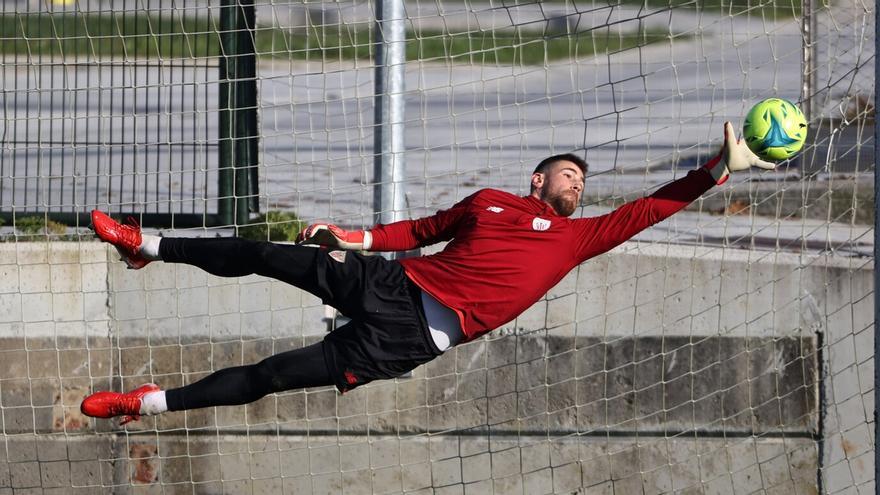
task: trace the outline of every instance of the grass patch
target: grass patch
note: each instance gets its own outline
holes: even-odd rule
[[[17,218],[14,223],[14,231],[0,235],[0,242],[31,242],[54,241],[74,241],[79,240],[79,236],[75,234],[68,234],[66,225],[56,221],[48,219],[40,215],[32,215]],[[4,221],[0,220],[0,225],[5,225]]]
[[[802,0],[659,0],[620,0],[621,5],[646,6],[653,9],[668,8],[674,8],[689,9],[701,12],[729,15],[741,15],[762,16],[771,20],[792,18],[801,16],[802,8]]]
[[[210,19],[172,14],[168,16],[151,15],[143,12],[122,12],[103,14],[85,14],[74,12],[57,13],[21,13],[0,15],[0,52],[7,54],[28,54],[34,56],[92,56],[99,57],[120,56],[132,59],[139,58],[157,58],[212,57],[220,54],[220,40]]]
[[[671,36],[666,30],[644,30],[637,32],[617,34],[606,28],[600,28],[589,31],[571,34],[565,33],[543,33],[534,31],[514,30],[456,33],[448,33],[422,31],[415,39],[407,43],[407,60],[441,60],[448,59],[454,62],[473,64],[504,65],[514,64],[533,65],[556,60],[573,59],[620,51],[639,46],[670,40]]]
[[[41,216],[27,216],[18,219],[15,224],[16,230],[25,235],[33,236],[54,235],[61,235],[66,234],[67,226],[58,222],[52,220],[48,220]]]
[[[668,40],[672,37],[666,30],[644,30],[637,32],[620,34],[612,33],[606,27],[591,31],[571,34],[508,29],[504,30],[454,32],[431,30],[408,31],[406,43],[406,57],[408,61],[432,61],[468,64],[507,65],[513,64],[534,65],[551,61],[593,56]],[[267,47],[257,37],[259,53],[276,53],[279,47],[289,47],[284,56],[300,59],[368,59],[373,57],[373,33],[364,25],[362,30],[343,27],[321,30],[310,30],[306,33],[273,33],[275,37]]]
[[[221,38],[215,27],[220,20],[207,17],[181,16],[177,13],[166,16],[136,12],[89,14],[71,12],[47,14],[0,14],[0,53],[48,57],[122,57],[126,59],[191,59],[221,56]],[[570,34],[516,29],[460,32],[420,30],[408,32],[406,44],[407,59],[413,61],[448,61],[467,64],[532,65],[553,61],[592,56],[674,39],[666,30],[648,30],[619,34],[605,26],[590,31]],[[374,56],[374,34],[370,23],[292,30],[259,27],[252,38],[256,53],[261,57],[323,61],[369,59]]]

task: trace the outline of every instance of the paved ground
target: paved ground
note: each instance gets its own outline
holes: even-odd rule
[[[716,151],[725,119],[738,124],[752,102],[771,95],[798,100],[801,84],[801,35],[796,20],[772,22],[756,17],[700,15],[685,11],[645,11],[629,7],[605,6],[576,14],[563,4],[537,4],[505,9],[492,4],[409,2],[406,10],[413,24],[486,29],[517,23],[538,28],[563,15],[579,30],[609,24],[595,35],[631,32],[643,27],[667,27],[681,39],[597,57],[533,66],[466,66],[409,62],[406,79],[407,204],[413,217],[444,208],[480,187],[496,187],[525,194],[528,175],[536,162],[551,153],[581,149],[592,166],[587,193],[590,197],[636,196],[680,174]],[[98,205],[113,210],[196,212],[215,209],[217,148],[217,69],[210,61],[200,65],[151,67],[115,63],[33,66],[20,59],[0,67],[4,87],[0,158],[4,172],[0,184],[0,206],[5,210],[88,209]],[[326,218],[350,225],[372,224],[373,67],[364,62],[264,62],[258,67],[261,137],[260,194],[264,209],[290,209],[306,219]],[[873,164],[871,131],[862,129],[844,136],[826,133],[804,153],[808,166],[759,177],[791,190],[782,180],[807,169],[810,189],[831,188],[827,178],[842,174],[866,177]],[[841,94],[858,87],[863,71],[838,77],[841,69],[864,66],[865,53],[847,47],[867,31],[844,22],[819,50],[835,59],[819,76],[831,89],[824,93],[823,111],[830,115]],[[275,3],[258,6],[259,22],[295,26],[302,9]],[[368,4],[338,4],[324,18],[355,22],[370,18]],[[741,227],[757,232],[779,221],[750,217]],[[796,219],[778,232],[803,231],[822,237]],[[38,8],[21,1],[4,4],[4,8]],[[843,223],[825,230],[847,232],[847,218],[836,219]],[[598,206],[585,209],[584,215],[604,211]],[[740,219],[724,219],[724,226],[738,224]],[[148,8],[161,9],[163,2],[153,2]],[[847,21],[835,10],[835,22]]]

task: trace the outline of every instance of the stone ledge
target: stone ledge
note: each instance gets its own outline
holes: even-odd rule
[[[484,340],[465,345],[414,371],[413,377],[374,383],[340,396],[330,387],[272,395],[247,406],[212,408],[145,419],[133,427],[164,430],[185,427],[315,430],[363,433],[474,431],[489,427],[493,432],[520,431],[560,432],[576,434],[621,430],[719,431],[734,434],[797,433],[809,436],[817,430],[818,370],[814,337],[647,337],[604,340],[599,338],[525,335]],[[64,352],[29,338],[25,352],[22,342],[2,342],[0,369],[4,425],[8,434],[62,431],[115,431],[115,422],[81,417],[78,402],[92,390],[129,389],[151,380],[168,389],[192,382],[218,369],[257,362],[272,354],[311,343],[300,338],[213,343],[194,337],[170,343],[133,339],[115,342],[120,347],[66,340]]]
[[[324,437],[250,433],[238,436],[208,431],[198,434],[158,433],[74,436],[54,435],[24,435],[7,438],[7,448],[0,455],[0,491],[45,490],[60,494],[87,493],[339,493],[366,486],[379,493],[429,493],[441,489],[485,490],[501,493],[576,493],[586,488],[587,493],[710,493],[728,494],[766,490],[775,493],[813,493],[816,489],[817,452],[813,441],[806,439],[747,438],[647,437],[630,438],[473,436],[435,435],[347,436],[341,433]]]

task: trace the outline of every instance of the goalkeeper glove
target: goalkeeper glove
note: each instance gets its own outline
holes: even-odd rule
[[[307,226],[297,237],[298,244],[323,246],[345,250],[368,250],[372,242],[372,237],[369,231],[357,230],[359,231],[347,231],[333,224],[321,223],[318,223]]]
[[[724,127],[724,141],[719,158],[706,165],[706,168],[715,180],[716,184],[720,185],[727,181],[730,172],[746,170],[752,167],[756,167],[768,170],[772,170],[776,168],[776,164],[762,160],[751,151],[743,140],[737,139],[731,122],[725,122]]]

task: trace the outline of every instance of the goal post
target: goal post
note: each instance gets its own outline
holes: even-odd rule
[[[876,399],[876,6],[858,2],[532,2],[408,1],[386,19],[403,20],[400,32],[386,31],[375,13],[389,2],[251,2],[228,0],[21,2],[0,5],[0,411],[0,489],[111,493],[867,493],[875,490]],[[323,220],[363,229],[376,222],[429,215],[487,187],[528,195],[530,174],[542,157],[570,151],[589,161],[584,197],[574,217],[598,216],[680,177],[717,154],[725,120],[739,129],[750,106],[766,97],[786,97],[808,111],[810,132],[802,154],[773,171],[737,173],[684,210],[607,253],[583,263],[516,319],[397,380],[375,382],[343,395],[326,387],[274,394],[246,406],[209,408],[149,417],[126,426],[81,415],[79,401],[95,390],[128,390],[149,381],[170,388],[321,340],[332,325],[321,301],[287,284],[255,276],[224,280],[188,266],[155,263],[133,272],[85,229],[90,208],[172,222],[147,229],[165,236],[231,236],[288,241],[305,222]],[[394,40],[402,58],[383,64],[377,54],[382,39]],[[394,202],[376,202],[376,186],[386,186]],[[392,66],[399,70],[392,85],[376,85]],[[385,158],[401,168],[381,177]]]
[[[880,477],[880,459],[876,454],[876,446],[880,444],[880,431],[877,427],[880,408],[880,394],[876,393],[880,380],[880,371],[875,362],[874,373],[874,412],[873,416],[874,428],[874,446],[875,450],[874,471],[875,490],[877,481]],[[880,273],[875,264],[874,275],[874,325],[873,329],[874,347],[874,357],[880,350],[880,332],[877,325],[880,313],[880,298],[876,289],[880,284]],[[874,105],[875,111],[880,103],[880,95],[876,90],[876,82],[880,77],[880,60],[877,55],[880,51],[880,43],[877,38],[877,26],[880,26],[880,12],[875,8],[874,14],[875,36],[875,54],[874,61],[875,79]],[[875,192],[874,201],[874,258],[876,263],[880,248],[880,244],[877,233],[880,232],[880,200]],[[875,115],[874,126],[874,157],[880,156],[880,144],[877,139],[880,135],[880,122]],[[880,184],[880,173],[875,160],[874,177],[874,191],[877,191]]]

